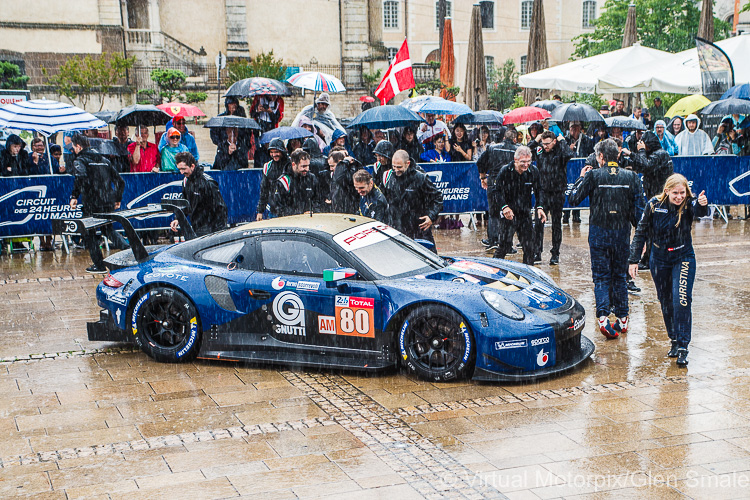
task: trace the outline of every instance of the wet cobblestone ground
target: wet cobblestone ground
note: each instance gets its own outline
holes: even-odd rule
[[[744,221],[712,222],[696,225],[695,240],[698,268],[694,294],[693,338],[689,369],[678,369],[665,355],[668,345],[651,277],[644,273],[636,282],[644,291],[631,299],[631,331],[621,340],[605,341],[592,324],[593,298],[585,224],[565,227],[560,267],[540,266],[582,302],[591,317],[584,333],[597,343],[593,360],[577,371],[531,384],[428,383],[394,371],[370,377],[350,372],[290,370],[286,368],[199,361],[180,365],[159,364],[129,346],[88,342],[85,323],[99,316],[93,294],[98,280],[83,272],[89,263],[86,251],[40,253],[0,258],[0,429],[0,497],[71,498],[388,498],[747,498],[750,485],[750,330],[747,309],[750,304],[750,231]],[[439,231],[437,238],[442,254],[484,255],[478,242],[484,235],[481,230]]]

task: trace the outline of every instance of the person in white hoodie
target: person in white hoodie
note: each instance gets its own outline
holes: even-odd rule
[[[694,114],[690,114],[685,120],[685,129],[675,137],[675,142],[678,148],[679,155],[700,155],[713,154],[714,152],[711,140],[706,132],[700,129],[700,119]]]

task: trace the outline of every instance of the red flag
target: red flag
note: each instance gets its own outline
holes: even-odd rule
[[[415,87],[415,83],[412,68],[407,42],[405,40],[388,69],[375,92],[375,95],[380,99],[383,106],[400,92]]]

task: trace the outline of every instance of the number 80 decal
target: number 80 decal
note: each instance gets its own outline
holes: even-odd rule
[[[374,298],[369,298],[342,296],[336,296],[335,307],[335,318],[325,317],[321,317],[325,323],[319,321],[320,333],[334,333],[337,335],[371,338],[375,338],[374,319]],[[334,320],[332,323],[330,319]]]

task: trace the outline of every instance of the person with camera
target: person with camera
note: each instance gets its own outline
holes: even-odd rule
[[[726,155],[730,154],[735,155],[740,155],[740,147],[737,140],[737,131],[735,130],[733,121],[731,116],[729,116],[724,118],[718,127],[716,136],[712,139],[712,143],[716,155]]]

